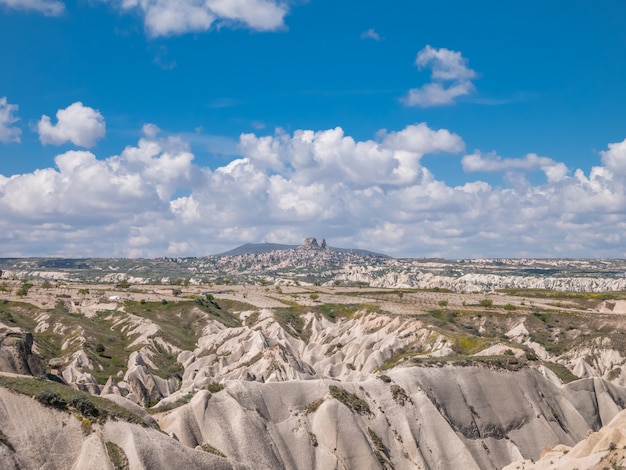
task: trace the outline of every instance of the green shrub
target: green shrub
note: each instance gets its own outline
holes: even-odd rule
[[[493,306],[493,301],[490,299],[481,299],[479,303],[480,306],[483,307],[489,308]]]
[[[75,396],[70,399],[68,404],[73,407],[80,412],[83,416],[94,417],[99,416],[99,411],[89,398],[85,396]]]
[[[208,391],[212,393],[217,393],[223,390],[224,389],[224,385],[220,383],[214,382],[213,382],[207,386]]]
[[[59,393],[49,390],[45,390],[35,395],[35,399],[44,405],[52,407],[63,410],[67,408],[67,402],[63,399]]]
[[[34,284],[24,281],[20,287],[16,292],[16,295],[23,297],[27,295],[28,295],[29,289],[34,286],[32,285]]]

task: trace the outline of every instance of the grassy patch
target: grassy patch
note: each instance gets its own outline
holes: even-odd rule
[[[413,403],[411,399],[406,392],[402,387],[396,384],[392,384],[390,387],[390,392],[391,390],[392,397],[399,405],[403,406],[407,403]]]
[[[403,348],[398,349],[400,350],[395,351],[393,355],[388,359],[379,367],[375,370],[379,371],[383,371],[392,369],[396,367],[401,363],[406,361],[420,354],[424,353],[420,351],[408,351]],[[380,376],[383,377],[388,377],[386,376]]]
[[[175,401],[159,407],[157,408],[148,408],[148,412],[152,414],[166,412],[177,408],[186,404],[190,402],[194,395],[192,392],[191,392],[186,395],[177,399]]]
[[[141,417],[130,411],[106,399],[73,389],[69,387],[52,381],[17,377],[8,377],[0,376],[0,386],[18,393],[30,396],[35,397],[41,394],[45,394],[54,396],[55,403],[60,400],[66,403],[66,407],[78,401],[89,402],[93,405],[93,409],[92,413],[97,413],[98,418],[103,420],[108,417],[142,425],[146,425]],[[58,402],[60,407],[62,402]]]
[[[340,387],[332,385],[330,385],[329,389],[331,396],[339,401],[354,411],[360,414],[371,414],[370,406],[362,399],[355,394],[351,393]]]
[[[214,447],[207,443],[206,443],[201,446],[202,450],[208,453],[224,458],[226,458],[226,455]]]
[[[499,289],[498,291],[509,295],[527,298],[531,298],[552,299],[562,301],[566,301],[581,308],[593,308],[600,304],[603,300],[609,300],[626,299],[626,291],[620,291],[591,293],[575,292],[568,292],[543,289],[517,289]],[[566,306],[565,303],[559,306]]]
[[[176,377],[182,380],[182,375],[184,372],[184,367],[177,360],[177,354],[170,352],[158,343],[154,343],[153,348],[156,354],[155,354],[150,357],[151,362],[153,362],[156,367],[156,369],[149,367],[150,372],[162,378],[166,379],[172,377]]]
[[[306,405],[305,410],[305,414],[310,414],[315,412],[321,405],[324,401],[323,397],[310,403]]]
[[[334,304],[329,303],[316,306],[311,309],[313,312],[321,314],[328,319],[335,322],[339,319],[349,319],[353,318],[356,312],[364,308],[364,306],[357,304]]]
[[[374,452],[379,462],[383,468],[388,468],[387,464],[388,464],[389,451],[385,446],[382,440],[372,429],[368,427],[368,434],[372,442],[374,448]]]
[[[231,312],[233,307],[232,300],[230,303],[223,300],[216,301],[210,294],[203,297],[197,297],[195,301],[196,305],[216,320],[228,327],[237,327],[241,326],[241,320]]]
[[[303,316],[304,311],[304,307],[298,306],[291,306],[287,307],[274,308],[274,318],[283,328],[286,331],[294,337],[302,339],[306,342],[309,339],[305,333],[305,324]]]
[[[150,320],[160,327],[164,340],[174,345],[183,350],[194,350],[197,341],[208,321],[207,316],[204,311],[199,305],[192,301],[168,302],[164,304],[160,302],[149,302],[143,303],[131,301],[125,302],[125,308],[127,312]]]
[[[215,382],[211,382],[207,387],[207,390],[212,393],[217,393],[221,391],[225,388],[223,384]]]
[[[527,361],[508,355],[498,355],[496,356],[456,356],[434,357],[414,357],[411,362],[423,367],[442,367],[447,365],[451,365],[461,367],[481,367],[493,370],[500,370],[517,371],[527,367]]]
[[[33,331],[37,323],[33,318],[35,313],[39,312],[39,308],[27,303],[6,301],[8,302],[0,302],[0,322],[12,327],[17,327],[27,331]]]
[[[105,444],[108,456],[115,470],[129,470],[129,462],[127,457],[123,449],[115,444],[109,441],[108,440]]]
[[[579,378],[563,365],[554,362],[548,361],[542,361],[541,363],[557,375],[562,382],[566,384],[579,379]]]
[[[259,311],[255,311],[255,312],[251,314],[246,318],[245,323],[246,326],[252,326],[259,322],[260,313]]]
[[[490,339],[482,337],[472,336],[458,336],[454,338],[453,349],[457,354],[462,355],[471,355],[477,353],[482,350],[488,347],[492,342]]]

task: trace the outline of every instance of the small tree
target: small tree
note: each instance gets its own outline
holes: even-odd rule
[[[444,308],[448,306],[448,301],[446,300],[441,300],[438,302],[438,306],[439,306],[443,308]]]
[[[16,295],[23,297],[27,295],[29,295],[28,294],[29,289],[34,285],[26,281],[23,281],[22,285],[20,287],[16,292]]]

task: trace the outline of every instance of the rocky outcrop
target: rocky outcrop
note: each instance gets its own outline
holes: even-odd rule
[[[175,377],[171,377],[164,379],[150,372],[147,366],[145,357],[139,352],[133,352],[128,360],[129,366],[124,378],[124,387],[127,392],[126,396],[133,401],[144,404],[155,403],[171,394],[179,388],[180,380]],[[118,391],[120,385],[118,383]]]
[[[43,368],[38,357],[34,355],[32,350],[33,342],[33,335],[30,333],[25,333],[15,329],[0,333],[0,372],[7,372],[28,375],[38,376],[43,374]]]
[[[538,470],[542,469],[561,470],[591,470],[620,469],[626,467],[626,411],[622,411],[606,426],[596,432],[588,432],[584,439],[572,447],[564,445],[546,446],[542,449],[541,457],[537,462],[530,459],[517,461],[507,466],[502,470]]]

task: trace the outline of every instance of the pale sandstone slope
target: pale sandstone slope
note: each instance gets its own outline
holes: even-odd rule
[[[267,383],[227,381],[225,390],[212,394],[207,391],[198,392],[190,403],[157,417],[162,429],[190,447],[207,442],[234,460],[257,468],[270,469],[380,468],[381,463],[392,463],[396,469],[450,469],[454,468],[481,469],[499,468],[522,457],[537,458],[543,445],[574,444],[585,436],[590,429],[597,429],[615,416],[626,398],[626,392],[599,379],[582,380],[567,386],[559,386],[532,368],[515,372],[489,370],[477,367],[445,367],[441,368],[404,368],[389,372],[390,383],[374,378],[361,382],[343,383],[326,380],[297,380]],[[367,403],[370,411],[360,413],[330,396],[329,386],[338,386],[356,395]],[[319,400],[323,400],[316,410],[311,405]]]
[[[226,460],[203,451],[191,449],[155,429],[125,422],[108,420],[102,425],[94,425],[94,431],[86,435],[81,429],[81,423],[74,414],[45,407],[31,398],[0,388],[0,423],[5,442],[0,444],[0,460],[2,469],[28,470],[32,469],[59,470],[75,469],[110,470],[114,468],[107,453],[105,442],[112,442],[121,448],[127,457],[130,469],[162,470],[200,468],[221,470],[242,469],[247,467],[230,463]]]
[[[626,467],[626,411],[622,411],[606,426],[596,432],[589,432],[586,438],[572,447],[558,445],[553,448],[549,447],[544,448],[541,459],[537,461],[527,460],[517,461],[507,466],[502,470],[589,470],[622,469]]]

